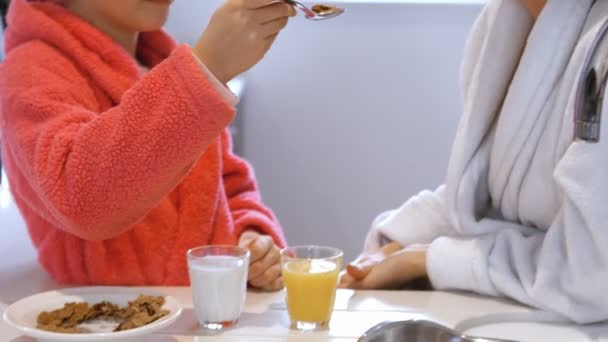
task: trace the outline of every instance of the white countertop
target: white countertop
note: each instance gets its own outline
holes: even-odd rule
[[[213,341],[327,341],[338,342],[355,341],[365,330],[382,321],[421,318],[432,320],[450,327],[474,326],[486,317],[505,314],[514,315],[524,315],[530,313],[530,309],[505,300],[485,298],[469,294],[436,292],[392,291],[361,291],[339,290],[329,331],[303,334],[290,330],[282,292],[272,293],[248,293],[246,308],[237,327],[221,335],[201,338],[193,310],[190,289],[185,287],[168,287],[159,289],[178,299],[184,307],[184,312],[176,323],[158,334],[150,336],[147,342]],[[36,262],[36,255],[20,219],[16,219],[14,205],[4,203],[0,208],[0,227],[2,234],[0,241],[0,312],[16,300],[39,292],[61,288],[49,278]],[[498,322],[474,327],[467,333],[489,337],[499,337],[523,341],[577,342],[582,341],[608,341],[608,324],[585,326],[514,322]],[[0,326],[0,342],[30,342],[35,340],[20,335],[18,331],[2,322]]]

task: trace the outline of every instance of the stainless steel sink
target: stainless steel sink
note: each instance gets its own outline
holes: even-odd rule
[[[433,322],[422,320],[409,320],[403,321],[384,322],[377,325],[368,330],[363,336],[359,338],[358,342],[517,342],[514,341],[498,339],[475,337],[467,336],[448,328]]]

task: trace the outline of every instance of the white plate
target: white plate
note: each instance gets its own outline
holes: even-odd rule
[[[86,287],[45,292],[21,299],[8,307],[3,314],[3,319],[10,325],[18,329],[24,334],[38,339],[50,341],[90,341],[127,340],[143,336],[168,326],[177,320],[182,310],[177,300],[158,291],[119,287]],[[163,308],[170,311],[169,314],[154,322],[139,328],[117,332],[99,332],[80,334],[73,334],[55,333],[37,329],[37,316],[42,311],[49,311],[62,308],[65,303],[72,302],[85,302],[93,304],[103,301],[109,301],[121,306],[126,306],[128,302],[136,299],[141,294],[165,297],[165,304]]]

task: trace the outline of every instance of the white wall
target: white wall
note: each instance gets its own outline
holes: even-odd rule
[[[438,186],[443,178],[460,110],[458,86],[458,70],[466,35],[481,7],[478,3],[439,1],[386,2],[381,4],[345,3],[348,13],[337,19],[325,22],[312,22],[297,18],[280,37],[266,59],[248,74],[246,92],[241,109],[243,154],[253,163],[266,202],[276,211],[284,226],[291,244],[320,243],[344,248],[347,258],[352,258],[359,250],[371,220],[382,210],[398,206],[410,196],[422,189]],[[176,0],[168,29],[182,40],[193,41],[206,23],[210,12],[220,1]]]

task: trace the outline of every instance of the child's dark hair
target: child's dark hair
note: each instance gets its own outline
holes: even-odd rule
[[[6,29],[7,25],[6,17],[10,3],[10,0],[0,0],[0,12],[2,23],[2,27]]]

